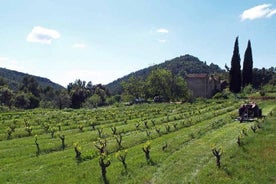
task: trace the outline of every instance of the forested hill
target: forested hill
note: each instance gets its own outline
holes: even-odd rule
[[[34,77],[34,78],[38,83],[41,87],[45,87],[49,86],[52,87],[57,90],[59,90],[65,88],[58,84],[53,82],[50,80],[49,79],[37,76],[35,76],[20,72],[3,68],[0,68],[0,78],[4,79],[4,81],[6,81],[12,90],[17,90],[20,85],[20,84],[25,76],[30,76]]]
[[[111,83],[107,84],[106,86],[112,94],[119,94],[122,89],[121,85],[120,85],[122,81],[126,81],[127,80],[132,76],[137,77],[146,78],[153,69],[159,68],[166,69],[170,71],[175,75],[179,75],[184,76],[185,74],[194,73],[219,73],[224,71],[219,66],[212,63],[208,65],[204,62],[201,61],[196,57],[189,55],[185,55],[183,56],[177,57],[171,60],[166,61],[160,64],[152,66],[132,73],[116,80]]]

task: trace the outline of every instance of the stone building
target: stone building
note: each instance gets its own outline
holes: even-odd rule
[[[221,83],[219,79],[216,79],[213,75],[205,74],[187,74],[185,78],[189,89],[192,91],[192,94],[194,98],[200,97],[205,98],[209,98],[213,96],[216,92],[221,91],[221,87],[220,83]]]

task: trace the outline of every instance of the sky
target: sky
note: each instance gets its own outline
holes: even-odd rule
[[[221,0],[99,0],[0,0],[0,67],[6,68],[47,78],[66,87],[69,83],[79,79],[96,84],[100,83],[106,84],[135,71],[187,54],[193,55],[208,64],[213,63],[217,64],[223,69],[226,63],[229,67],[233,51],[235,38],[239,35],[239,46],[241,61],[243,61],[244,54],[249,38],[251,41],[254,67],[259,68],[275,67],[276,55],[276,0],[233,0],[229,1]]]

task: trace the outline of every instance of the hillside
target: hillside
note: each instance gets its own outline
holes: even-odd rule
[[[2,78],[6,81],[7,81],[9,86],[13,89],[15,90],[18,89],[19,84],[25,76],[28,76],[29,74],[24,73],[16,71],[3,68],[0,68],[0,78]],[[52,87],[57,90],[63,89],[63,87],[61,85],[57,84],[46,78],[40,77],[38,76],[30,75],[34,77],[39,84],[40,86],[44,87],[48,86]]]
[[[153,69],[159,68],[166,69],[170,71],[175,75],[179,75],[184,76],[185,74],[194,73],[219,73],[224,71],[219,67],[219,66],[212,63],[209,65],[206,64],[206,62],[201,61],[196,57],[186,54],[188,55],[181,56],[164,62],[160,64],[155,65],[129,74],[110,83],[105,86],[110,90],[111,94],[117,94],[121,92],[121,82],[127,80],[132,76],[144,78],[146,78]]]

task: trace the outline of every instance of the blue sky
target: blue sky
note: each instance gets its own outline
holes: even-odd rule
[[[104,0],[100,1],[88,0],[0,0],[0,67],[11,69],[48,78],[64,86],[76,79],[90,81],[94,84],[99,83],[106,84],[129,73],[152,65],[157,64],[181,55],[190,54],[209,64],[213,62],[223,68],[225,64],[230,65],[235,38],[239,35],[239,42],[241,61],[243,59],[248,39],[250,39],[252,44],[254,67],[275,67],[276,53],[276,1],[248,0],[233,0],[229,1],[219,0],[127,0]]]

